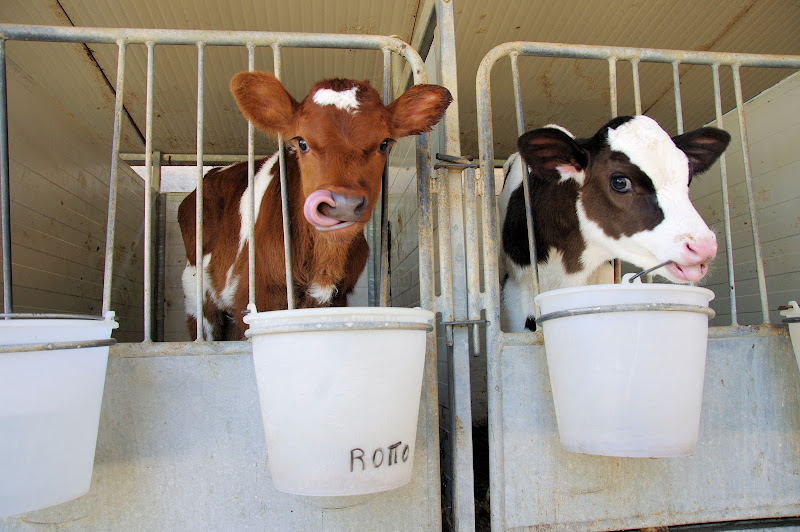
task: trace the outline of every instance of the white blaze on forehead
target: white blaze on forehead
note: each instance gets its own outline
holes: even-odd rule
[[[356,112],[359,106],[359,102],[356,94],[359,87],[352,87],[351,89],[340,91],[336,91],[324,88],[316,91],[312,99],[314,103],[323,106],[333,105],[339,109],[351,112]]]
[[[634,164],[649,176],[657,191],[661,186],[673,183],[688,188],[688,159],[684,153],[676,147],[670,136],[652,119],[646,116],[637,116],[614,129],[608,129],[608,142],[611,149],[625,154],[630,160]]]

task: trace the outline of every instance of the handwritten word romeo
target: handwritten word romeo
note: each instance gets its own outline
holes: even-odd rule
[[[375,468],[380,468],[385,462],[388,466],[397,465],[401,460],[404,464],[408,460],[410,452],[410,448],[408,444],[403,447],[401,451],[398,451],[403,442],[398,442],[391,445],[385,450],[381,447],[376,448],[372,454],[371,464]],[[353,448],[350,452],[350,471],[353,472],[356,468],[356,461],[360,461],[362,471],[366,469],[368,459],[365,461],[366,452],[360,448]]]

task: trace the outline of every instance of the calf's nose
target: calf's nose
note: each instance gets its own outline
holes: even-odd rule
[[[366,196],[350,196],[337,194],[332,192],[331,195],[336,206],[325,203],[320,204],[319,209],[324,215],[341,221],[357,221],[361,219],[367,207],[367,200]]]
[[[684,250],[688,258],[695,263],[703,263],[712,260],[716,255],[718,248],[716,237],[713,233],[709,236],[703,237],[693,240],[689,240],[684,243]]]

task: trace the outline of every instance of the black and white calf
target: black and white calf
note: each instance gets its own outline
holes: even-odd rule
[[[704,276],[717,251],[716,237],[691,204],[688,187],[693,177],[706,171],[727,147],[731,136],[723,130],[707,127],[671,138],[654,120],[645,116],[627,116],[613,119],[589,139],[576,138],[560,126],[549,126],[527,132],[518,139],[518,151],[503,165],[506,177],[499,204],[507,278],[503,288],[503,315],[506,330],[517,332],[535,328],[529,252],[522,182],[522,161],[529,169],[532,211],[541,291],[588,284],[591,277],[616,257],[644,269],[669,261],[674,262],[656,272],[674,283],[696,282]]]

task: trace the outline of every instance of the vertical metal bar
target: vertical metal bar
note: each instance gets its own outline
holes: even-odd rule
[[[249,120],[247,132],[248,136],[248,196],[247,200],[249,206],[248,219],[242,223],[248,223],[248,235],[249,239],[248,252],[248,282],[249,290],[248,309],[251,314],[257,312],[255,301],[255,232],[254,228],[255,220],[255,196],[254,192],[255,186],[254,179],[255,167],[254,158],[255,154],[254,145],[254,126]],[[251,73],[255,68],[255,45],[252,43],[247,43],[248,57],[248,69]]]
[[[369,254],[366,268],[367,280],[367,306],[373,307],[378,306],[379,298],[378,290],[379,278],[379,268],[375,250],[379,248],[380,244],[376,236],[377,232],[376,226],[380,222],[376,219],[377,207],[371,219],[365,227],[365,235],[370,247],[371,253]]]
[[[768,299],[758,221],[757,206],[755,198],[750,160],[746,126],[739,64],[732,64],[732,68],[738,118],[741,138],[745,175],[748,197],[748,201],[755,254],[757,277],[761,302],[762,319],[764,324],[770,324]]]
[[[435,275],[433,251],[433,206],[431,186],[431,158],[430,139],[427,133],[418,136],[416,146],[416,161],[418,180],[419,223],[418,228],[420,284],[420,301],[422,308],[435,309]],[[425,437],[429,444],[429,449],[434,452],[429,453],[426,470],[431,480],[428,484],[428,501],[441,501],[441,495],[439,450],[439,430],[438,383],[437,366],[438,358],[435,333],[429,333],[426,337],[426,356],[423,381],[424,385],[422,399],[427,420]],[[441,513],[439,504],[431,504],[430,520],[434,530],[441,529]]]
[[[153,341],[164,342],[164,325],[165,319],[164,308],[165,294],[166,248],[166,195],[161,193],[161,151],[154,151],[152,177],[154,190],[158,191],[156,198],[156,227],[155,234],[157,241],[155,255],[156,264],[154,268],[155,275],[154,289],[155,299],[153,307],[155,316],[154,322]]]
[[[729,285],[730,304],[731,316],[731,326],[738,326],[737,305],[735,287],[733,255],[733,247],[731,229],[731,224],[730,205],[727,174],[726,156],[724,152],[719,159],[720,170],[721,174],[721,185],[723,208],[723,215],[727,257],[727,265]],[[714,88],[715,104],[717,127],[723,129],[723,117],[721,101],[721,94],[719,72],[719,63],[714,63],[712,67],[713,84]]]
[[[684,130],[683,114],[682,109],[682,102],[680,86],[679,69],[680,61],[673,61],[672,64],[673,82],[676,114],[677,130],[678,135],[683,134]]]
[[[474,168],[465,168],[464,173],[464,188],[465,192],[464,209],[466,244],[466,267],[468,290],[470,296],[468,300],[468,315],[470,320],[476,320],[480,318],[483,300],[477,296],[480,292],[480,232],[478,224],[477,210],[478,192],[476,188]],[[475,323],[472,327],[473,343],[473,356],[480,356],[480,327]]]
[[[116,217],[118,181],[118,171],[120,136],[123,107],[123,99],[125,72],[126,41],[118,40],[118,55],[114,121],[112,143],[112,153],[109,184],[109,195],[107,221],[105,259],[103,297],[103,317],[110,312],[111,303],[114,251],[114,237]]]
[[[498,264],[499,251],[494,173],[494,157],[490,76],[493,63],[484,59],[480,65],[476,79],[476,104],[478,120],[478,140],[481,172],[484,182],[484,217],[486,231],[484,235],[484,263],[487,295],[486,300],[487,334],[486,338],[488,419],[491,523],[492,530],[505,530],[505,476],[502,385],[502,371],[501,362],[502,346],[500,325],[500,294]]]
[[[290,311],[295,308],[293,276],[293,270],[291,246],[290,217],[286,164],[282,134],[278,134],[278,142],[282,211],[283,223],[284,251],[286,278],[287,307]],[[276,43],[272,45],[274,60],[274,75],[280,82],[281,78],[281,64],[280,45]]]
[[[153,244],[152,225],[152,172],[153,168],[152,147],[153,84],[154,65],[154,41],[146,42],[147,52],[146,112],[145,135],[145,201],[144,209],[145,213],[144,232],[144,342],[152,342],[152,270],[153,266],[152,251]]]
[[[608,58],[609,72],[610,102],[611,118],[616,118],[618,115],[618,105],[617,82],[617,58],[613,56]]]
[[[454,444],[454,455],[453,512],[456,530],[475,530],[474,486],[470,368],[469,330],[460,326],[453,333],[451,397],[452,401],[452,432]],[[444,153],[459,156],[461,152],[458,107],[458,89],[453,2],[449,0],[438,0],[436,6],[439,36],[440,83],[450,91],[453,101],[444,116],[442,141]],[[449,168],[445,173],[449,188],[450,218],[451,226],[440,228],[440,233],[450,230],[453,261],[449,264],[441,262],[442,269],[450,267],[453,278],[453,299],[445,303],[452,305],[456,321],[468,317],[468,301],[481,295],[469,292],[466,277],[466,264],[465,223],[463,211],[464,195],[462,191],[462,174],[460,170]]]
[[[632,70],[633,84],[634,95],[635,111],[635,115],[642,115],[642,106],[640,85],[639,66],[640,59],[636,57],[630,60]]]
[[[204,292],[203,281],[204,274],[203,239],[203,138],[204,120],[203,111],[204,89],[204,42],[198,42],[198,76],[197,99],[196,160],[197,175],[196,202],[196,224],[195,228],[196,234],[195,248],[196,262],[196,313],[197,319],[196,327],[197,341],[203,341],[203,296]]]
[[[531,200],[530,185],[527,164],[521,164],[522,172],[523,195],[524,199],[527,225],[527,232],[531,270],[531,286],[535,294],[539,294],[538,263],[535,241],[535,229],[531,205]],[[515,107],[518,135],[521,136],[525,131],[522,103],[520,79],[517,58],[518,60],[518,53],[511,53],[510,55],[515,102]]]
[[[7,83],[6,68],[5,39],[0,37],[0,212],[0,224],[2,228],[3,291],[3,305],[4,313],[8,314],[13,311],[12,284],[12,269],[10,223],[10,178],[7,101]]]
[[[525,128],[521,96],[521,88],[518,64],[518,52],[512,52],[509,56],[510,58],[512,74],[512,80],[515,99],[515,113],[518,137],[525,133]]]
[[[439,252],[439,257],[441,284],[441,299],[444,304],[439,309],[442,315],[442,321],[454,321],[454,309],[450,303],[453,299],[453,279],[452,270],[447,266],[453,263],[453,256],[451,243],[450,198],[448,181],[445,169],[441,168],[436,171],[437,178],[435,183],[438,202]],[[453,347],[453,327],[445,327],[445,342],[448,347]]]
[[[389,207],[389,157],[387,153],[386,163],[384,167],[382,179],[382,184],[380,220],[381,224],[380,265],[380,306],[388,306],[388,297],[389,251],[388,247],[389,231],[388,211]],[[383,48],[383,99],[384,105],[388,105],[391,97],[391,52],[389,48]]]
[[[610,106],[611,118],[616,118],[618,114],[617,74],[617,58],[613,56],[608,58],[609,74],[610,102]],[[614,283],[621,283],[622,274],[621,261],[618,259],[614,259],[613,263],[614,277]]]

